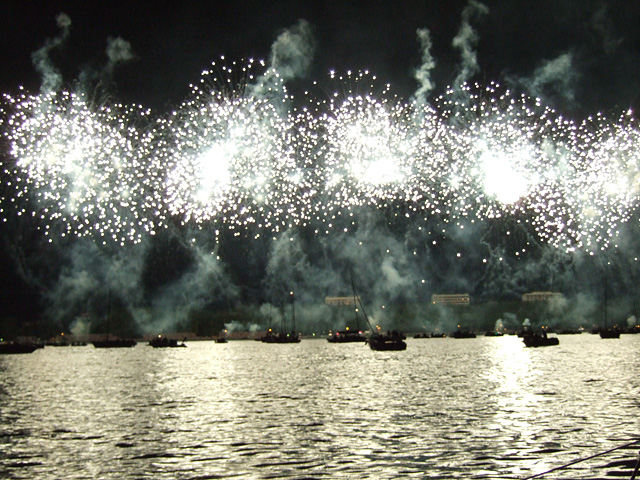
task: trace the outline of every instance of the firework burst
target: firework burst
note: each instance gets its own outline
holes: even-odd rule
[[[368,72],[330,74],[331,93],[320,100],[309,95],[295,104],[276,71],[253,61],[220,65],[204,72],[191,94],[171,115],[156,120],[153,129],[137,127],[150,124],[148,110],[94,104],[85,95],[66,92],[6,98],[2,118],[3,135],[9,146],[4,164],[6,199],[18,214],[36,217],[48,236],[92,236],[103,242],[136,243],[173,219],[184,225],[232,229],[238,234],[250,226],[257,236],[310,225],[328,234],[339,224],[341,232],[348,231],[360,212],[379,209],[396,217],[463,226],[470,222],[494,225],[501,220],[535,233],[539,242],[569,251],[580,250],[594,253],[616,245],[621,225],[629,221],[637,207],[640,184],[639,130],[629,111],[616,123],[600,115],[578,125],[524,95],[516,96],[496,84],[451,89],[431,106],[398,100]]]
[[[266,83],[272,83],[277,74],[268,71],[259,77],[250,72],[255,62],[250,62],[243,69],[245,75],[237,86],[229,77],[237,67],[223,67],[224,80],[220,89],[220,80],[212,70],[204,72],[202,84],[193,88],[193,95],[167,120],[160,123],[159,130],[165,141],[158,153],[166,166],[165,201],[169,214],[179,218],[183,224],[194,223],[200,225],[211,223],[225,225],[233,230],[252,223],[263,229],[279,230],[295,220],[296,213],[292,207],[294,194],[300,180],[293,155],[291,121],[274,106],[273,97],[279,93]],[[256,96],[257,91],[268,94],[269,98]]]
[[[121,244],[140,241],[145,234],[154,233],[156,226],[155,214],[159,206],[153,195],[154,186],[146,172],[147,166],[139,155],[151,141],[149,135],[135,126],[131,119],[134,115],[145,118],[149,113],[140,109],[125,109],[121,106],[93,105],[85,95],[66,92],[56,92],[37,96],[22,95],[16,98],[4,96],[7,107],[6,128],[2,130],[9,143],[9,153],[4,168],[14,192],[9,201],[14,205],[18,215],[30,215],[36,218],[47,236],[65,235],[89,236],[104,242],[115,242]]]

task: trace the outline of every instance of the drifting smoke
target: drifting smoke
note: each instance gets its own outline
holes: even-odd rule
[[[531,95],[545,100],[546,103],[551,104],[556,103],[552,101],[555,98],[562,101],[567,105],[573,105],[575,101],[575,85],[580,76],[575,68],[574,55],[569,52],[564,53],[553,59],[546,61],[536,68],[531,78],[525,78],[515,81],[511,80],[510,83],[522,88]]]
[[[418,104],[426,104],[428,96],[435,87],[431,78],[431,73],[437,64],[431,53],[432,43],[430,34],[427,28],[417,29],[417,33],[421,48],[422,54],[422,64],[416,71],[414,76],[418,82],[419,87],[413,96]]]
[[[131,60],[135,58],[131,46],[129,42],[119,37],[115,38],[108,38],[106,52],[108,59],[108,63],[106,67],[106,73],[111,76],[115,68],[120,64]]]
[[[614,35],[612,22],[609,16],[607,4],[602,4],[594,13],[591,20],[591,28],[600,36],[602,43],[602,47],[605,52],[610,55],[614,54],[623,42],[623,38],[618,37]]]
[[[132,61],[135,57],[130,43],[119,37],[115,38],[108,38],[105,52],[107,57],[107,61],[106,65],[100,68],[95,68],[87,67],[79,74],[79,89],[89,93],[92,89],[92,84],[97,80],[104,90],[108,90],[108,88],[112,82],[114,73],[117,67],[126,62]]]
[[[166,283],[155,290],[151,302],[151,311],[157,312],[157,316],[146,321],[142,320],[142,328],[146,331],[160,330],[165,331],[177,324],[184,324],[188,319],[191,312],[197,311],[212,303],[217,302],[228,305],[234,303],[238,296],[239,291],[228,276],[224,266],[215,252],[210,251],[205,247],[196,246],[195,243],[188,249],[191,260],[181,275],[174,275]]]
[[[472,20],[483,16],[489,13],[488,7],[482,3],[475,0],[470,0],[468,4],[464,9],[462,13],[462,23],[458,33],[454,38],[452,44],[460,53],[461,59],[460,70],[454,82],[454,86],[459,86],[465,83],[475,74],[479,71],[479,66],[475,47],[479,38],[477,33],[471,24]]]
[[[65,13],[60,13],[56,19],[57,24],[61,31],[59,36],[46,41],[44,46],[32,54],[32,59],[35,69],[42,75],[42,93],[47,93],[56,91],[61,87],[63,79],[61,74],[57,68],[52,64],[50,57],[51,51],[61,46],[68,37],[71,24],[71,20]]]
[[[100,312],[94,320],[102,320],[106,317],[112,292],[114,298],[126,305],[131,313],[140,312],[144,303],[140,275],[143,265],[144,256],[140,254],[140,248],[122,248],[115,251],[106,251],[101,249],[93,242],[86,240],[79,240],[67,249],[59,253],[65,257],[56,282],[47,295],[50,307],[46,313],[56,324],[64,324],[68,319],[78,317],[87,312]],[[52,258],[48,262],[55,262]]]
[[[275,98],[281,90],[282,84],[303,76],[307,73],[312,63],[315,47],[315,41],[311,26],[306,20],[300,19],[297,24],[281,33],[271,47],[271,53],[268,71],[250,88],[250,95],[259,98]]]
[[[280,34],[272,46],[270,59],[271,67],[279,73],[282,77],[283,81],[287,82],[305,74],[311,65],[315,48],[315,43],[310,24],[304,20],[299,20],[296,25]]]

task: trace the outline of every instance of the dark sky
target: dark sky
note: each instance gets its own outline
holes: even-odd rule
[[[130,43],[136,58],[116,69],[113,80],[116,99],[125,103],[140,103],[157,111],[182,102],[189,92],[188,84],[199,81],[200,73],[222,55],[234,60],[245,58],[268,59],[270,47],[280,32],[304,18],[313,26],[316,47],[310,79],[322,81],[329,69],[369,69],[384,81],[391,83],[394,93],[408,98],[417,86],[412,74],[422,61],[416,29],[427,28],[431,35],[436,66],[432,73],[436,95],[456,78],[461,56],[451,43],[459,31],[467,1],[295,1],[201,1],[167,2],[131,1],[78,2],[4,0],[0,5],[0,58],[2,62],[2,92],[14,91],[18,84],[36,92],[41,82],[30,55],[59,33],[54,18],[64,11],[72,21],[69,39],[50,55],[69,86],[83,70],[103,68],[106,63],[105,47],[109,38],[120,37]],[[640,56],[640,3],[631,1],[551,0],[535,1],[503,0],[485,2],[489,13],[472,15],[469,22],[478,36],[474,47],[480,68],[474,80],[509,82],[527,89],[544,70],[545,65],[564,56],[571,59],[565,71],[530,90],[564,113],[589,114],[599,110],[620,110],[638,104],[640,82],[637,72]]]

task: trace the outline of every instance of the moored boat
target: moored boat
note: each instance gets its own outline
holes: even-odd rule
[[[608,286],[607,277],[605,277],[604,298],[604,328],[600,328],[598,333],[601,339],[616,339],[620,337],[620,331],[617,326],[609,327],[608,324]]]
[[[31,353],[40,348],[43,348],[39,345],[34,343],[26,343],[16,342],[10,341],[12,342],[0,342],[0,354],[12,354]]]
[[[389,331],[385,334],[379,332],[379,329],[374,330],[369,320],[361,300],[359,296],[356,293],[355,286],[352,273],[351,280],[354,300],[360,307],[362,311],[362,314],[371,332],[377,332],[379,333],[371,333],[366,341],[371,350],[380,351],[399,351],[404,350],[408,347],[405,341],[406,337],[402,332],[395,331]],[[356,304],[356,316],[358,311],[358,309]]]
[[[346,330],[338,331],[333,333],[328,336],[327,341],[331,343],[345,343],[362,342],[366,342],[366,337],[363,331],[353,331],[348,329]]]
[[[105,336],[102,340],[97,340],[92,342],[95,348],[128,348],[133,347],[137,345],[136,341],[132,339],[121,339],[117,337],[113,338],[110,338],[111,314],[111,293],[109,290],[108,300],[107,323],[107,332]]]
[[[548,337],[545,330],[542,334],[531,332],[528,334],[523,336],[523,341],[526,347],[535,347],[550,346],[559,345],[559,339],[556,337]]]
[[[499,337],[505,335],[501,332],[495,331],[489,331],[485,332],[485,334],[486,337]]]
[[[183,339],[182,343],[178,343],[177,339],[172,339],[165,337],[167,336],[159,335],[149,341],[148,345],[157,348],[168,348],[183,347],[187,347]]]
[[[133,347],[137,345],[136,341],[132,339],[128,339],[110,338],[106,337],[105,339],[91,342],[95,348],[128,348]]]
[[[476,338],[476,334],[474,332],[461,330],[458,330],[454,332],[449,336],[457,339],[466,338]]]
[[[394,330],[385,334],[375,334],[370,336],[367,341],[372,350],[381,351],[397,351],[406,350],[407,346],[404,335]]]
[[[263,343],[276,343],[280,344],[287,343],[300,343],[300,338],[297,332],[296,334],[295,319],[295,302],[294,293],[290,292],[292,310],[292,329],[290,333],[286,333],[285,318],[284,313],[282,317],[282,331],[277,333],[276,333],[270,328],[268,332],[260,339]]]
[[[282,332],[275,333],[270,331],[261,338],[262,343],[299,343],[300,339],[298,335],[294,333],[289,334]]]

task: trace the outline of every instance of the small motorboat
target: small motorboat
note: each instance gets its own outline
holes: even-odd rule
[[[149,341],[148,345],[157,348],[169,348],[182,347],[186,347],[184,340],[181,344],[175,339],[170,339],[162,335],[158,335]]]
[[[536,333],[532,333],[523,336],[523,341],[526,347],[538,347],[559,345],[559,339],[556,337],[548,337],[545,331],[541,334]]]
[[[407,337],[395,330],[386,334],[375,334],[368,338],[367,341],[371,350],[380,351],[397,351],[406,350],[407,346],[406,342],[403,340]]]

